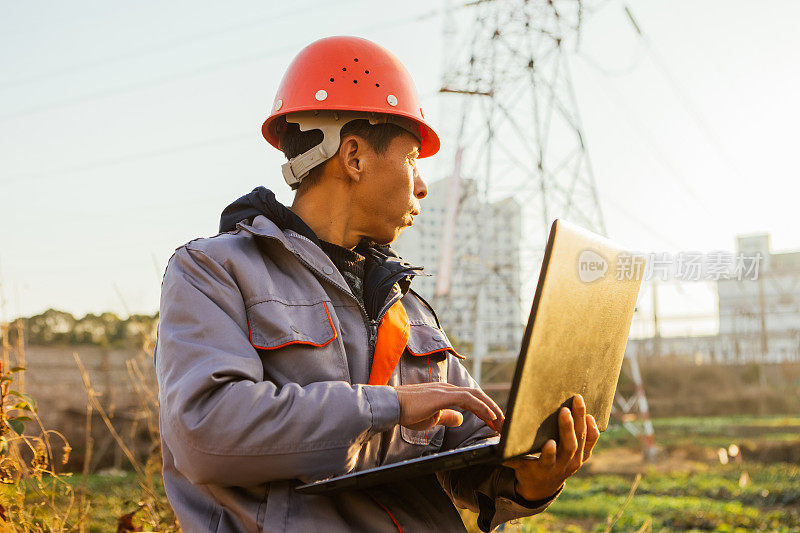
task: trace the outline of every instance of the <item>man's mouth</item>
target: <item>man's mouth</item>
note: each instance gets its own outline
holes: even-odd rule
[[[404,218],[405,226],[413,226],[414,221],[414,217],[420,214],[420,211],[417,209],[413,209],[412,211],[408,212],[406,216]],[[408,220],[406,222],[405,219],[407,216]]]

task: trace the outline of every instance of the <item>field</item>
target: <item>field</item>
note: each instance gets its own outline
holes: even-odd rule
[[[86,503],[82,513],[79,505],[69,503],[69,499],[63,490],[57,491],[55,505],[59,516],[55,516],[48,502],[48,498],[42,497],[43,492],[51,496],[54,491],[42,491],[34,480],[28,482],[25,497],[25,506],[30,516],[25,520],[26,525],[9,531],[78,531],[95,533],[139,531],[148,531],[152,529],[140,518],[145,514],[143,508],[147,503],[141,498],[143,494],[139,484],[139,478],[134,471],[111,470],[86,476],[85,483],[81,475],[76,475],[60,478],[70,485],[76,495],[83,492],[86,496]],[[167,502],[160,481],[156,481],[155,492],[158,499]],[[3,485],[0,489],[5,497],[10,497],[16,488]],[[168,524],[170,512],[161,511],[163,523]],[[8,531],[0,526],[0,531]],[[63,524],[62,528],[53,525]],[[68,507],[70,512],[64,512]]]
[[[614,527],[613,531],[661,531],[684,530],[719,531],[800,531],[800,487],[798,483],[800,469],[795,465],[717,465],[702,473],[680,472],[662,473],[655,470],[644,473],[634,495],[624,508]],[[616,516],[626,500],[634,481],[633,476],[611,475],[601,474],[581,477],[570,481],[569,487],[545,515],[525,521],[521,531],[605,531],[610,517]],[[744,486],[739,482],[745,474],[748,481]]]
[[[643,362],[642,368],[653,413],[658,454],[654,463],[643,462],[640,443],[619,425],[611,425],[601,438],[592,457],[545,513],[507,525],[505,532],[775,531],[800,531],[800,365],[696,365],[667,360]],[[0,324],[4,329],[0,375],[0,531],[77,531],[84,532],[179,531],[161,486],[158,446],[158,399],[150,360],[155,330],[142,328],[140,350],[80,346],[81,356],[64,346],[34,346],[26,360],[22,333],[9,337],[8,325]],[[463,512],[468,529],[475,531],[475,515]],[[751,413],[738,416],[718,416],[728,412]]]
[[[613,427],[601,437],[596,453],[580,474],[569,481],[563,493],[545,513],[507,526],[506,530],[530,533],[548,531],[581,532],[626,531],[770,531],[777,532],[800,531],[800,417],[771,416],[765,417],[740,417],[674,418],[655,419],[655,430],[660,449],[659,460],[650,465],[643,462],[636,442],[623,428]],[[720,448],[728,449],[734,443],[740,450],[738,457],[725,455],[728,464],[720,464]],[[625,503],[635,484],[633,496]]]
[[[626,531],[772,531],[777,532],[800,531],[800,462],[769,462],[768,449],[800,451],[800,417],[747,417],[678,418],[658,419],[654,423],[661,449],[659,461],[649,465],[641,461],[637,442],[622,429],[612,426],[598,444],[597,452],[579,475],[570,480],[563,494],[544,514],[507,525],[505,531],[535,533],[548,531],[581,532]],[[96,532],[115,531],[120,517],[139,508],[137,476],[133,472],[110,471],[88,476],[86,487],[89,500],[85,531]],[[719,449],[735,443],[742,452],[725,464],[720,464]],[[68,482],[78,487],[81,482],[81,476],[73,476]],[[28,496],[30,504],[37,498],[32,486]],[[133,516],[133,524],[139,526],[138,516]],[[626,502],[635,483],[634,495]],[[468,522],[475,519],[464,513]],[[610,530],[609,523],[616,518]]]

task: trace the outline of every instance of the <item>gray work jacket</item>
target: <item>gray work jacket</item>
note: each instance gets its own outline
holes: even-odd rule
[[[374,326],[327,255],[309,239],[291,230],[282,231],[268,217],[258,216],[251,223],[239,222],[237,230],[189,242],[176,250],[167,267],[162,286],[159,331],[155,360],[159,389],[164,486],[184,532],[324,531],[328,532],[465,531],[455,505],[484,513],[483,520],[492,527],[508,520],[541,512],[551,501],[531,507],[514,496],[514,471],[505,467],[476,467],[428,476],[365,491],[350,491],[331,496],[300,495],[292,489],[300,483],[467,445],[492,435],[484,423],[468,412],[461,427],[414,431],[398,426],[399,402],[392,385],[437,381],[477,387],[462,365],[432,312],[412,290],[401,296],[412,326],[408,345],[387,386],[368,386]],[[401,297],[399,288],[388,299]]]

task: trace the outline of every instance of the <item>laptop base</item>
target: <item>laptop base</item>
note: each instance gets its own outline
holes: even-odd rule
[[[394,482],[442,471],[457,469],[478,464],[484,464],[501,461],[497,439],[493,438],[488,441],[456,449],[364,470],[333,478],[299,486],[294,489],[299,493],[306,494],[323,494],[345,490],[359,490],[382,484]]]

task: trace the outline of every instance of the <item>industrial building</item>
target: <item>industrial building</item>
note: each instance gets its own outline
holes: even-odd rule
[[[737,237],[737,251],[742,254],[755,255],[761,258],[757,279],[733,277],[717,281],[717,287],[719,300],[720,352],[722,359],[736,362],[753,361],[779,362],[800,360],[800,251],[777,253],[771,253],[769,234],[759,234]]]
[[[718,335],[674,337],[660,337],[629,340],[628,349],[636,351],[639,356],[674,355],[687,357],[699,363],[706,362],[733,363],[800,361],[800,251],[774,253],[771,249],[769,234],[754,234],[737,237],[737,249],[735,254],[730,254],[731,266],[729,273],[716,280],[718,299],[718,316],[719,330]],[[742,257],[746,260],[742,269]]]
[[[400,255],[415,264],[424,266],[424,272],[433,275],[417,277],[413,285],[414,290],[434,305],[440,321],[453,342],[462,349],[472,352],[476,341],[475,332],[480,327],[488,355],[500,356],[518,352],[523,327],[520,310],[520,255],[522,214],[520,206],[512,197],[488,204],[480,201],[475,180],[461,180],[459,201],[449,244],[445,240],[448,213],[447,196],[448,179],[433,182],[422,205],[423,214],[416,219],[413,227],[406,230],[393,245]],[[436,296],[437,278],[441,254],[448,246],[452,247],[449,286],[446,294]],[[478,297],[482,289],[483,297]]]

